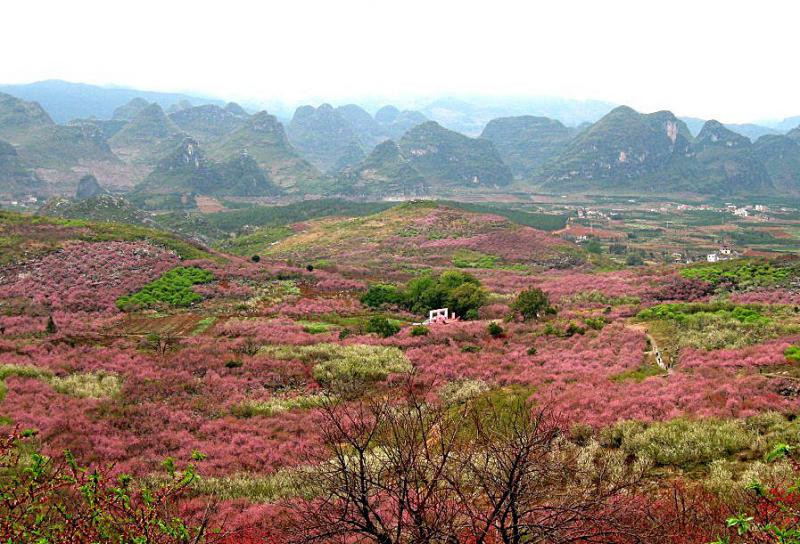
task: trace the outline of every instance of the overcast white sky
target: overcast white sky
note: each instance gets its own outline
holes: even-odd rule
[[[466,0],[350,0],[218,1],[28,0],[3,3],[0,30],[0,83],[16,83],[55,78],[83,82],[129,86],[150,90],[193,91],[228,99],[295,103],[323,99],[334,102],[370,95],[399,98],[417,95],[539,95],[602,99],[633,106],[643,112],[669,108],[679,114],[737,122],[800,114],[800,70],[798,66],[798,28],[800,1],[643,0],[485,0],[477,2]]]

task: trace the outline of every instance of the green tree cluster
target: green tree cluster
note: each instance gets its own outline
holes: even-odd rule
[[[467,273],[456,270],[448,270],[437,276],[427,273],[410,281],[403,291],[395,285],[373,284],[361,298],[362,303],[373,308],[379,308],[389,304],[403,307],[414,313],[423,315],[432,309],[447,308],[458,316],[470,319],[478,318],[478,309],[486,303],[487,293],[478,279]]]

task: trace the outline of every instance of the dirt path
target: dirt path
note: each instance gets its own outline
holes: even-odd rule
[[[649,340],[651,348],[647,353],[652,356],[655,362],[658,366],[669,374],[672,372],[672,361],[664,357],[662,350],[659,347],[654,337],[649,333],[645,324],[638,323],[628,324],[628,328],[644,333]]]

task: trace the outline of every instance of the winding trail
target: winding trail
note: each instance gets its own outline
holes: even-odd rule
[[[647,353],[653,356],[656,363],[662,370],[666,371],[668,375],[672,373],[672,366],[671,361],[665,361],[663,354],[654,337],[649,333],[645,324],[639,323],[635,323],[627,325],[628,328],[641,332],[646,336],[650,343],[651,349]]]

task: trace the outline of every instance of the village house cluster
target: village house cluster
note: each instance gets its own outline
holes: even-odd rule
[[[14,209],[37,208],[41,204],[38,198],[33,195],[27,195],[20,198],[4,200],[0,200],[0,209]]]
[[[739,252],[735,251],[730,245],[726,244],[721,244],[718,251],[706,254],[706,262],[712,263],[735,258],[739,256]]]

